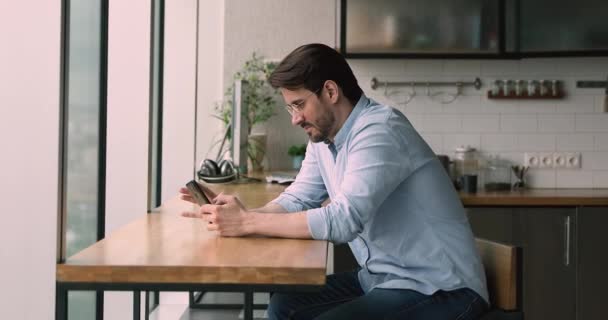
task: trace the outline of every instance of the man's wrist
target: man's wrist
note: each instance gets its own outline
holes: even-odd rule
[[[259,214],[256,213],[248,210],[244,210],[243,213],[243,230],[246,235],[254,235],[256,232],[256,219]]]

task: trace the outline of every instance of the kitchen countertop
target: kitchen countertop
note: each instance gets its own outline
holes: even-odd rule
[[[527,189],[515,191],[508,191],[488,192],[482,191],[472,194],[460,192],[459,195],[465,207],[522,206],[552,207],[561,206],[608,206],[608,188],[601,189]],[[205,184],[210,187],[215,191],[236,195],[250,208],[255,208],[263,205],[276,197],[283,191],[286,186],[277,184],[271,184],[263,182],[239,184],[230,183],[226,184]],[[256,173],[251,175],[262,180],[266,173]]]
[[[461,192],[459,195],[464,205],[469,207],[478,206],[561,206],[608,206],[608,189],[525,189],[520,191],[480,192],[470,194]]]

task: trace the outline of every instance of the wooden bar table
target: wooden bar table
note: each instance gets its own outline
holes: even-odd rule
[[[134,305],[139,305],[139,291],[232,291],[245,293],[244,319],[253,319],[253,292],[302,291],[319,290],[325,283],[328,245],[327,241],[250,237],[231,238],[218,236],[215,232],[206,231],[204,220],[180,217],[181,212],[198,208],[193,204],[174,198],[163,205],[153,213],[144,216],[124,226],[93,245],[57,264],[56,275],[56,319],[67,319],[67,294],[69,290],[134,291]],[[239,195],[245,204],[262,205],[276,196],[284,187],[275,185],[258,184],[257,189],[247,185],[229,185],[212,187],[216,190],[228,189],[230,193]],[[139,310],[133,310],[134,318],[139,319]]]

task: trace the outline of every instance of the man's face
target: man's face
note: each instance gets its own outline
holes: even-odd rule
[[[319,96],[310,90],[302,88],[295,90],[290,90],[282,88],[280,90],[286,103],[291,106],[291,119],[292,125],[302,127],[306,132],[312,142],[319,142],[327,140],[335,124],[335,117],[329,105],[323,102],[323,97],[324,89],[318,91]]]

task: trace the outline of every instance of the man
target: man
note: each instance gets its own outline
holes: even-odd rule
[[[297,48],[280,63],[269,79],[272,86],[280,89],[293,125],[302,127],[310,138],[304,162],[295,182],[277,198],[261,208],[248,210],[234,197],[209,193],[215,204],[201,206],[200,212],[183,214],[208,220],[210,230],[216,230],[223,236],[265,235],[278,237],[323,239],[338,243],[348,243],[360,267],[358,271],[329,275],[326,286],[318,293],[294,294],[276,293],[271,297],[268,316],[272,319],[476,319],[487,307],[488,298],[483,270],[463,207],[444,169],[432,151],[401,112],[379,104],[364,95],[345,59],[330,47],[320,44],[309,44]],[[181,189],[183,199],[191,200],[186,189]],[[326,207],[321,205],[328,197],[331,201]]]

